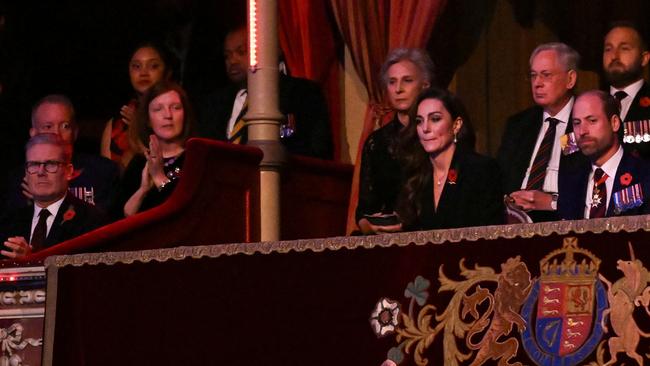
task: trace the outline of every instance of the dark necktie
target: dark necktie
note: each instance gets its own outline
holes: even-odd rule
[[[30,243],[32,247],[32,251],[35,252],[43,248],[44,243],[47,236],[47,226],[46,219],[52,214],[46,209],[42,209],[39,213],[39,219],[37,224],[34,229]]]
[[[628,96],[628,94],[624,91],[618,91],[614,93],[614,95],[615,99],[620,103],[621,100]]]
[[[527,190],[542,190],[543,188],[546,171],[551,157],[552,149],[555,141],[556,125],[560,122],[557,119],[550,117],[545,120],[549,122],[548,128],[545,133],[532,165],[526,187]]]
[[[607,194],[606,181],[608,177],[601,168],[597,168],[594,173],[593,183],[592,200],[589,218],[600,218],[605,217],[606,212]]]
[[[622,108],[621,101],[629,95],[624,91],[621,90],[614,93],[614,97],[618,103],[619,114],[619,116],[622,111]]]

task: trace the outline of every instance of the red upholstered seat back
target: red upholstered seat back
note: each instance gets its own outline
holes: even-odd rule
[[[259,164],[263,155],[260,149],[251,147],[195,138],[188,141],[182,179],[169,199],[161,205],[149,210],[116,222],[34,254],[29,260],[40,260],[50,255],[100,251],[121,251],[211,244],[259,241],[259,191]]]

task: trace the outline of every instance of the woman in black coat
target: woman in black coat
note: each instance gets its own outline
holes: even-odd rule
[[[370,134],[364,144],[361,161],[358,204],[356,211],[356,221],[362,233],[369,234],[399,230],[399,224],[390,220],[395,218],[395,203],[400,190],[401,174],[401,166],[398,155],[399,134],[409,123],[409,111],[421,91],[430,86],[433,80],[433,63],[424,50],[413,48],[396,48],[389,53],[382,67],[380,76],[386,99],[391,108],[395,113],[393,120]]]
[[[401,150],[404,161],[404,184],[398,200],[397,211],[404,230],[436,229],[478,226],[503,223],[504,209],[500,172],[496,161],[488,157],[477,154],[473,150],[474,137],[468,116],[462,103],[459,98],[447,91],[439,89],[429,89],[420,94],[411,115],[412,123],[407,126],[402,135]]]

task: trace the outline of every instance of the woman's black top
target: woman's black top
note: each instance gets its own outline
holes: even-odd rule
[[[389,214],[394,212],[396,201],[401,188],[401,166],[397,155],[399,135],[400,130],[403,126],[396,117],[392,121],[369,135],[365,142],[362,153],[360,173],[358,203],[355,216],[357,223],[365,215],[375,214],[379,212]]]
[[[141,212],[161,204],[170,196],[179,180],[184,160],[184,152],[176,157],[164,159],[164,171],[167,177],[171,180],[160,190],[153,186],[146,195],[138,211]],[[123,209],[125,204],[134,193],[140,188],[142,173],[146,163],[146,159],[143,155],[138,154],[131,160],[124,173],[118,194],[117,202],[112,214],[118,218],[124,217]]]

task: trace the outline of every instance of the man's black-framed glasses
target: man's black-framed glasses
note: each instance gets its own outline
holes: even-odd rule
[[[42,165],[47,173],[56,173],[61,165],[66,165],[66,163],[62,161],[52,160],[46,161],[27,161],[25,164],[25,170],[30,174],[35,174],[39,172]]]

